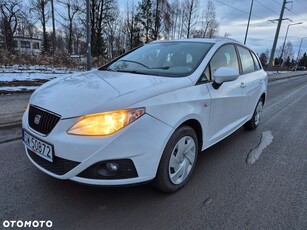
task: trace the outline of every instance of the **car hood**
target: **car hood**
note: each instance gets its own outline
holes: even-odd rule
[[[180,78],[172,78],[126,73],[94,70],[87,72],[58,78],[48,82],[43,85],[36,90],[31,97],[30,104],[32,104],[58,114],[65,118],[75,117],[88,114],[115,110],[120,109],[129,108],[129,106],[146,99],[167,92],[188,86],[192,84],[188,77]]]

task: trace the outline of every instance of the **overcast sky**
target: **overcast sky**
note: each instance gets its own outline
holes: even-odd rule
[[[259,53],[264,52],[267,48],[271,49],[273,44],[274,39],[277,26],[277,22],[273,23],[268,20],[278,19],[281,11],[283,0],[254,0],[254,1],[250,26],[246,44]],[[248,14],[244,13],[245,12],[249,13],[251,2],[251,0],[213,0],[216,8],[217,17],[220,24],[220,35],[222,35],[226,32],[232,34],[229,36],[243,43],[245,35],[248,18]],[[285,4],[288,9],[285,10],[283,18],[288,18],[293,21],[284,20],[281,26],[277,48],[283,44],[287,28],[289,24],[300,22],[304,24],[289,26],[287,41],[291,41],[296,52],[295,56],[297,55],[298,49],[302,38],[307,36],[307,0],[290,0],[293,2]],[[303,41],[302,51],[307,52],[307,38]],[[201,4],[205,7],[207,0],[201,0]]]
[[[246,44],[260,54],[260,53],[272,48],[273,43],[277,26],[277,22],[273,23],[267,20],[278,19],[281,11],[283,0],[254,0],[251,21],[247,40]],[[230,37],[243,43],[251,4],[251,0],[212,0],[216,8],[217,19],[220,25],[219,28],[219,35],[223,37],[225,33],[229,33]],[[289,18],[292,22],[285,20],[283,21],[281,26],[277,48],[283,43],[288,25],[290,23],[303,22],[303,24],[290,26],[289,29],[287,40],[292,42],[296,58],[301,39],[302,38],[307,36],[307,0],[291,0],[292,3],[285,4],[289,10],[285,10],[283,18]],[[118,0],[120,8],[124,9],[127,1],[133,1],[131,0]],[[207,0],[200,0],[200,13],[206,6]],[[307,52],[307,38],[306,38],[303,43],[301,51]],[[134,0],[134,4],[140,1],[142,0]]]
[[[268,21],[271,20],[278,19],[281,11],[283,0],[254,0],[250,25],[246,44],[259,54],[266,51],[266,49],[272,49],[274,39],[277,26],[277,20],[275,23]],[[217,20],[219,23],[219,35],[222,36],[226,33],[230,34],[230,37],[243,43],[244,41],[248,18],[252,0],[211,0],[215,4]],[[288,17],[291,21],[287,20],[283,20],[280,31],[278,40],[277,49],[283,44],[285,37],[288,25],[294,23],[303,22],[303,24],[290,26],[288,33],[287,40],[292,42],[294,50],[294,57],[296,58],[301,40],[303,37],[307,37],[307,0],[287,0],[286,8],[284,12],[284,19]],[[127,2],[134,2],[135,5],[143,0],[117,0],[121,11],[124,12],[126,8]],[[199,0],[200,4],[199,13],[201,13],[206,7],[208,0]],[[301,55],[305,52],[307,52],[307,38],[303,40],[301,51]]]

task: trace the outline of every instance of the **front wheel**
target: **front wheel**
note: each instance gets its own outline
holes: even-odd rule
[[[249,121],[244,124],[244,127],[249,130],[253,130],[256,129],[260,122],[260,118],[262,113],[263,107],[263,99],[261,98],[258,102],[254,112],[253,117]]]
[[[195,166],[197,158],[198,152],[198,141],[197,136],[195,132],[192,128],[187,126],[183,126],[176,130],[169,140],[162,155],[157,174],[154,182],[154,186],[160,190],[164,192],[169,193],[174,192],[182,188],[189,178]]]

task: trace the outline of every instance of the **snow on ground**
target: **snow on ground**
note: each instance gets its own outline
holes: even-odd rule
[[[81,72],[79,71],[72,70],[65,68],[56,68],[45,66],[21,66],[16,65],[12,66],[0,66],[0,91],[7,91],[11,92],[16,91],[32,91],[39,87],[37,83],[32,85],[31,81],[37,81],[41,82],[41,84],[52,79],[61,77],[66,76],[69,74]]]
[[[39,87],[40,86],[17,86],[13,87],[0,87],[0,91],[16,92],[21,91],[33,91]]]
[[[75,71],[62,67],[58,68],[41,65],[26,66],[26,65],[15,65],[11,66],[0,66],[0,73],[41,73],[51,73],[55,74],[68,73],[74,72]]]
[[[44,80],[50,80],[55,78],[60,77],[64,75],[67,75],[67,73],[58,74],[44,73],[45,72],[39,73],[23,73],[19,72],[21,73],[0,73],[0,82],[6,82],[21,81],[25,81]]]

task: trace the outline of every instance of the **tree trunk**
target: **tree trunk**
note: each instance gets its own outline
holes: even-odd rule
[[[55,24],[54,9],[54,0],[51,0],[51,4],[52,18],[53,36],[52,34],[52,45],[53,49],[52,51],[53,57],[56,49],[56,39]]]

